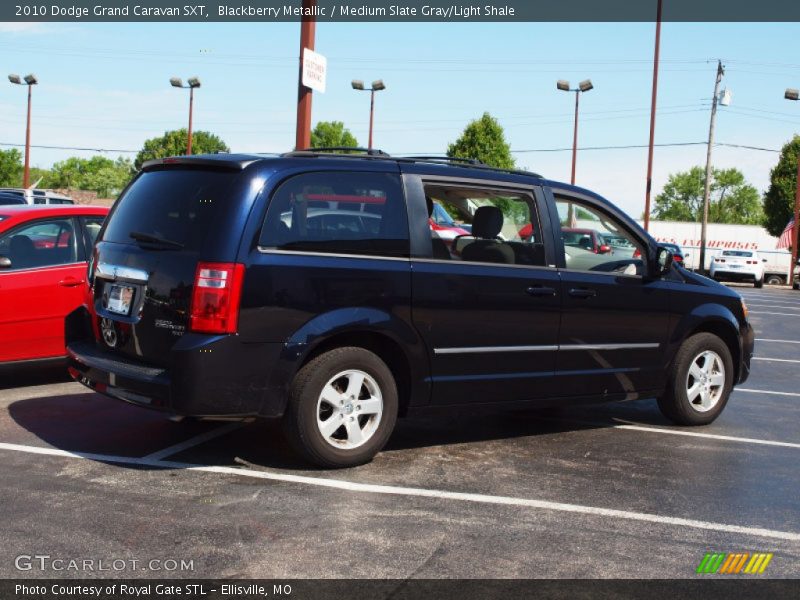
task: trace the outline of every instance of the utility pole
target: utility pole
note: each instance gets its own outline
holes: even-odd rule
[[[724,68],[720,60],[718,65],[715,82],[710,123],[708,144],[703,205],[703,210],[701,230],[701,236],[700,259],[699,268],[702,273],[706,272],[706,267],[705,260],[706,256],[707,226],[710,195],[711,175],[711,161],[714,139],[716,112],[718,100],[719,88],[724,72]]]
[[[301,21],[300,54],[299,58],[297,114],[296,133],[296,150],[302,149],[311,147],[311,124],[312,102],[312,90],[302,85],[303,61],[304,49],[315,50],[315,27],[316,23],[315,10],[318,0],[302,0],[303,15]]]
[[[798,259],[798,245],[800,245],[800,212],[800,155],[797,158],[797,173],[795,191],[795,200],[793,216],[793,229],[791,233],[791,263],[788,276],[788,281],[792,283],[794,269]],[[795,88],[790,88],[785,91],[785,99],[796,101],[800,100],[800,91]]]
[[[654,56],[653,69],[653,78],[651,102],[650,130],[646,184],[646,192],[644,218],[644,226],[645,232],[649,230],[652,181],[653,157],[656,113],[657,92],[660,49],[660,38],[662,15],[662,0],[658,0],[657,7],[657,13]]]

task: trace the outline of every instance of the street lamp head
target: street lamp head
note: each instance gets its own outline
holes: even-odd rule
[[[362,80],[352,80],[351,84],[353,89],[358,90],[364,90],[364,84]]]
[[[201,83],[198,77],[196,76],[195,76],[188,79],[187,82],[190,88],[197,88],[201,87]]]
[[[791,88],[787,88],[785,92],[785,99],[797,101],[800,100],[800,90]]]
[[[8,77],[9,81],[14,84],[20,84],[20,86],[22,82],[20,76],[16,74],[9,74]]]
[[[593,89],[593,85],[590,79],[586,79],[588,80],[581,81],[579,84],[579,88],[581,92],[586,92],[592,89]]]
[[[566,91],[570,91],[569,81],[565,80],[558,80],[557,83],[557,89],[559,90]]]
[[[183,86],[182,79],[178,77],[171,77],[170,80],[170,84],[174,87],[182,88]]]
[[[381,80],[377,80],[372,82],[372,89],[375,91],[380,91],[385,89],[385,85],[383,81]]]
[[[38,84],[38,80],[34,74],[29,74],[24,77],[24,81],[29,85],[34,85]]]

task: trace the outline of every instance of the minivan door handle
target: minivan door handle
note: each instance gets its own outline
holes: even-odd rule
[[[568,291],[569,296],[577,298],[588,298],[597,296],[597,291],[592,289],[586,288],[573,288]]]
[[[526,293],[531,296],[537,297],[554,296],[556,295],[556,290],[551,287],[547,287],[539,285],[534,285],[536,286],[531,286],[526,289]]]

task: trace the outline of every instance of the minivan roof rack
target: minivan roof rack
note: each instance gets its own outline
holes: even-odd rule
[[[462,163],[470,165],[489,167],[490,166],[477,159],[460,157],[438,156],[428,155],[412,155],[408,156],[402,156],[397,158],[416,161],[433,162],[449,162]]]
[[[542,178],[540,174],[526,170],[501,168],[488,165],[476,159],[471,158],[440,156],[419,156],[415,155],[409,156],[393,156],[379,149],[370,149],[355,147],[336,147],[320,147],[297,150],[281,154],[280,157],[328,157],[362,159],[388,159],[400,162],[442,164],[451,164],[455,166],[507,173]]]
[[[379,149],[372,149],[360,147],[336,146],[331,146],[327,147],[314,147],[296,150],[292,152],[285,153],[283,156],[300,156],[319,155],[324,154],[328,155],[333,154],[349,154],[353,153],[364,154],[371,157],[382,157],[386,158],[391,156]]]

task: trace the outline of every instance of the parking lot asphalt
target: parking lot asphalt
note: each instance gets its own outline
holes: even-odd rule
[[[726,409],[714,424],[700,428],[675,427],[661,417],[654,400],[520,413],[401,420],[386,449],[372,463],[353,469],[327,472],[307,467],[286,450],[276,423],[170,422],[165,417],[92,393],[54,369],[0,375],[0,577],[86,577],[81,571],[16,570],[15,557],[42,553],[60,559],[126,560],[125,569],[94,573],[106,577],[418,578],[549,577],[691,578],[706,552],[771,552],[775,555],[762,577],[800,578],[800,377],[800,293],[785,289],[736,286],[749,305],[757,340],[751,378],[733,393]],[[146,566],[151,559],[192,561],[192,568],[182,571],[153,570]]]

